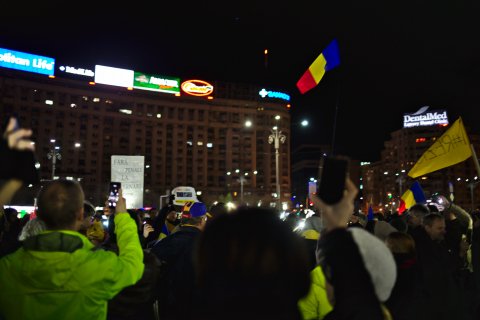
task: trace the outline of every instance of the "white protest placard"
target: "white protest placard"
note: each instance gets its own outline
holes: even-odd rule
[[[111,155],[111,181],[117,182],[121,182],[121,188],[123,192],[123,196],[126,200],[127,209],[134,208],[143,208],[144,174],[144,156]]]

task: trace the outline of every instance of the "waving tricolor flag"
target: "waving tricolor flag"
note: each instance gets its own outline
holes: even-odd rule
[[[310,66],[306,72],[302,76],[298,81],[296,85],[301,93],[303,94],[316,86],[320,81],[325,73],[326,72],[331,70],[336,67],[340,64],[339,51],[337,41],[333,40],[322,52]]]
[[[422,189],[418,181],[415,181],[410,188],[410,189],[405,192],[401,197],[400,201],[400,205],[397,211],[401,214],[415,204],[420,203],[426,204],[426,198]]]

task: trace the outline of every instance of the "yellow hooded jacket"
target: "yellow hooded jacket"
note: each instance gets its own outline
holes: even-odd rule
[[[316,266],[310,273],[311,279],[311,286],[308,294],[298,302],[299,309],[301,313],[304,320],[319,319],[323,319],[327,313],[329,313],[332,309],[332,307],[327,299],[325,277],[322,270],[320,266]]]
[[[135,284],[141,278],[144,269],[143,253],[135,223],[128,213],[118,213],[115,217],[115,223],[119,255],[109,251],[95,250],[93,244],[79,232],[67,230],[46,231],[25,240],[23,247],[15,252],[0,259],[0,318],[7,320],[14,319],[85,319],[94,320],[106,319],[107,311],[107,302],[125,287]]]

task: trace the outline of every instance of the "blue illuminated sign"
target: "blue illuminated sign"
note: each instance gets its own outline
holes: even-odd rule
[[[11,50],[2,48],[0,48],[0,67],[2,67],[20,70],[48,75],[53,75],[54,71],[55,59]]]
[[[288,94],[280,92],[272,91],[268,91],[264,88],[259,91],[259,95],[263,98],[267,97],[270,98],[276,98],[286,100],[286,101],[290,101],[290,97]]]

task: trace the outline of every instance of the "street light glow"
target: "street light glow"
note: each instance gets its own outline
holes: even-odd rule
[[[252,121],[250,120],[246,120],[245,123],[245,127],[251,127],[252,125]]]
[[[309,123],[308,120],[303,120],[301,123],[302,126],[304,127],[308,126]]]
[[[281,119],[280,115],[276,115],[275,118],[275,120],[280,120]]]
[[[276,208],[278,211],[281,207],[281,192],[280,179],[279,156],[280,156],[279,149],[280,145],[286,142],[286,136],[279,131],[277,126],[275,126],[272,131],[268,138],[268,143],[273,144],[275,151],[275,169],[276,177],[275,182],[276,180],[276,195],[275,197],[277,201]]]

